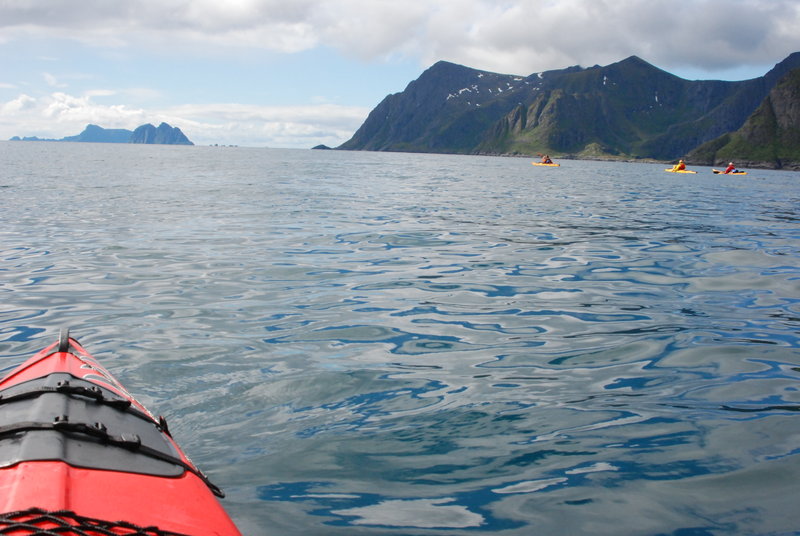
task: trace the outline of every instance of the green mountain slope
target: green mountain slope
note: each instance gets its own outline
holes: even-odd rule
[[[582,157],[652,158],[665,160],[681,157],[700,145],[739,128],[783,75],[794,67],[800,67],[800,53],[794,53],[763,77],[739,82],[684,80],[655,67],[635,56],[607,66],[577,67],[539,73],[524,77],[486,72],[446,62],[437,62],[400,93],[388,96],[374,109],[352,138],[338,149],[483,154],[529,154],[544,153]]]
[[[729,161],[736,161],[739,166],[800,169],[800,67],[789,72],[770,92],[741,128],[702,145],[688,155],[689,161],[700,164],[721,165]]]

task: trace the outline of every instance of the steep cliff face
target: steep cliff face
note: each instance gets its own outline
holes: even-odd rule
[[[191,145],[193,144],[182,132],[179,128],[171,126],[165,123],[161,123],[157,128],[150,124],[141,125],[134,130],[129,141],[130,143],[149,144]]]
[[[758,107],[738,130],[726,134],[699,147],[688,155],[689,161],[709,165],[720,165],[729,161],[736,161],[738,166],[749,166],[800,169],[800,67],[791,71],[771,90]]]
[[[348,149],[451,153],[532,154],[538,152],[598,157],[617,156],[668,159],[680,157],[699,145],[740,127],[782,75],[793,67],[800,67],[800,52],[789,57],[763,77],[741,82],[705,81],[686,81],[655,67],[635,56],[605,67],[571,68],[534,74],[527,77],[489,73],[441,61],[426,71],[403,92],[389,96],[376,107],[353,137],[339,148]]]

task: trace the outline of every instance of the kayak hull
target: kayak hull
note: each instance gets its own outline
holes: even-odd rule
[[[677,173],[696,174],[697,172],[698,171],[686,170],[681,170],[665,169],[664,171],[668,172]]]
[[[555,167],[560,167],[560,164],[556,163],[550,163],[532,162],[532,165],[536,166]]]
[[[106,527],[104,534],[137,534],[128,527],[157,527],[159,531],[151,534],[173,534],[197,536],[242,536],[216,497],[223,495],[188,458],[169,434],[165,419],[154,416],[140,403],[76,341],[67,337],[43,350],[15,369],[0,382],[0,531],[4,534],[33,534],[19,527],[31,525],[41,530],[77,526],[76,521]],[[85,534],[77,530],[61,534]]]
[[[725,172],[721,170],[714,169],[712,170],[714,174],[737,175],[747,175],[747,172],[738,171],[734,172],[725,173]]]
[[[22,512],[35,508],[47,512],[74,512],[82,517],[110,521],[123,520],[133,525],[144,527],[157,527],[162,531],[184,535],[240,535],[231,521],[220,522],[228,517],[218,502],[199,499],[209,492],[201,481],[186,476],[176,479],[157,479],[151,476],[123,473],[108,475],[99,471],[76,468],[62,462],[23,462],[13,469],[0,471],[0,529],[8,530],[2,521],[3,513]]]

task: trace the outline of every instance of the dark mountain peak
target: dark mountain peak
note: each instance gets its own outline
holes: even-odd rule
[[[463,65],[443,60],[439,60],[424,71],[422,77],[427,73],[447,73],[469,71],[477,71],[474,69]]]
[[[663,84],[676,84],[681,79],[658,68],[636,56],[631,56],[623,60],[604,66],[597,65],[587,68],[572,66],[564,69],[535,73],[525,80],[538,91],[559,89],[569,94],[592,94],[614,87],[618,90],[629,91],[628,97],[633,97],[636,92],[639,98],[650,99],[656,90]]]
[[[771,86],[775,85],[779,81],[788,73],[794,69],[800,68],[800,52],[794,52],[778,63],[763,77],[768,85]]]
[[[426,86],[435,85],[448,89],[448,91],[456,90],[469,84],[474,83],[480,83],[485,77],[487,80],[495,80],[499,78],[506,78],[510,75],[504,75],[476,69],[445,61],[438,61],[422,73],[418,79],[410,83],[409,86],[418,85]]]
[[[476,69],[445,61],[439,61],[423,72],[421,76],[410,83],[401,95],[410,98],[426,114],[443,107],[462,109],[480,106],[501,96],[520,89],[526,85],[523,77],[496,73]]]
[[[661,69],[635,55],[631,56],[618,62],[609,65],[604,69],[614,70],[625,73],[632,73],[651,74],[668,75],[677,78],[676,76]]]
[[[438,61],[423,72],[416,80],[411,82],[409,85],[415,84],[444,83],[457,80],[461,81],[472,78],[477,77],[480,71],[461,65],[445,61]]]
[[[653,65],[637,56],[633,55],[620,61],[601,68],[601,71],[613,72],[625,76],[629,76],[638,77],[655,75],[660,76],[667,76],[671,78],[678,78],[678,77]]]
[[[797,68],[800,64],[800,51],[789,54],[781,63],[791,63],[792,68]]]
[[[526,78],[529,82],[533,81],[558,78],[564,75],[572,74],[582,72],[586,70],[582,66],[576,65],[560,69],[550,70],[546,71],[536,72],[530,75]]]
[[[788,56],[783,60],[781,62],[777,63],[774,69],[784,69],[788,72],[790,70],[800,67],[800,52],[794,52]]]
[[[635,55],[632,55],[616,63],[618,65],[625,65],[634,66],[656,68],[652,64]]]

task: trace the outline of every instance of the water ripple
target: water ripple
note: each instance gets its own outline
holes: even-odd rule
[[[800,525],[794,505],[798,471],[797,420],[800,407],[800,227],[798,186],[793,173],[763,171],[724,182],[701,173],[690,182],[666,181],[660,165],[567,162],[555,173],[533,173],[525,159],[308,151],[0,143],[1,175],[0,209],[10,215],[0,233],[0,369],[6,370],[52,341],[64,324],[146,404],[169,419],[171,430],[197,463],[227,492],[226,506],[246,534],[264,534],[267,526],[282,534],[616,534],[623,525],[627,534],[789,534]]]

